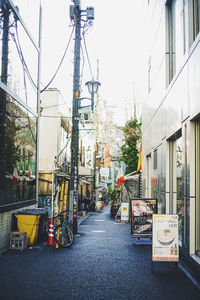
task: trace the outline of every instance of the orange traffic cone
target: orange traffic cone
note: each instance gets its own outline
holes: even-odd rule
[[[47,245],[55,245],[56,244],[54,240],[54,231],[53,224],[53,220],[51,219],[49,226],[49,227],[48,242],[44,244]]]

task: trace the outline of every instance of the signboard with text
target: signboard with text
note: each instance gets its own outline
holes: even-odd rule
[[[121,221],[124,222],[128,222],[129,220],[129,203],[121,203]]]
[[[104,149],[104,167],[107,167],[105,166],[109,167],[110,165],[110,145],[109,144],[105,144]]]
[[[179,259],[178,233],[178,215],[157,214],[153,214],[153,223],[152,246],[152,261],[170,261],[177,262]]]
[[[137,199],[132,199],[131,202],[131,234],[134,236],[151,236],[152,234],[152,215],[156,213],[157,213],[157,201],[156,199],[148,198],[139,198]]]

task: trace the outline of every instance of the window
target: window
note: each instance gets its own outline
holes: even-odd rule
[[[179,244],[182,246],[184,222],[184,208],[183,187],[183,180],[182,176],[183,164],[183,150],[181,132],[178,132],[172,139],[170,142],[170,152],[169,163],[170,167],[169,174],[170,192],[169,207],[169,212],[173,214],[178,214],[179,224]]]
[[[196,251],[199,256],[200,256],[200,121],[196,122]]]
[[[194,0],[192,1],[193,3],[193,39],[195,40],[196,37],[200,30],[200,0]]]
[[[167,1],[166,6],[166,52],[167,74],[167,86],[169,85],[177,71],[180,67],[183,59],[183,55],[185,50],[185,46],[184,43],[186,42],[184,37],[186,28],[185,27],[185,5],[183,0],[183,2],[176,0],[170,0],[172,1]]]
[[[190,0],[189,3],[189,24],[190,42],[190,46],[191,46],[193,42],[196,38],[200,30],[200,0]]]
[[[186,50],[187,41],[186,38],[187,34],[186,33],[187,28],[186,23],[187,25],[187,19],[188,21],[186,14],[186,0],[183,0],[182,13],[181,11],[182,21],[182,28],[183,44],[183,54],[185,54]]]
[[[158,161],[157,163],[158,159],[157,154],[157,148],[154,152],[153,161],[153,168],[154,170],[157,169],[158,165]]]
[[[179,239],[181,246],[182,244],[183,227],[184,221],[184,201],[182,193],[182,175],[183,161],[182,152],[183,154],[182,143],[182,138],[179,138],[175,143],[175,152],[176,150],[175,157],[175,168],[174,168],[176,173],[175,174],[175,184],[176,186],[174,190],[175,190],[176,194],[176,199],[177,211],[179,223]]]
[[[1,173],[0,198],[0,206],[30,200],[35,200],[35,188],[36,184],[35,180],[36,166],[36,118],[12,98],[7,95],[5,120],[6,126],[5,133],[4,146],[3,169]]]
[[[149,197],[151,197],[151,154],[146,157],[147,167],[146,183],[146,195],[147,199]]]
[[[176,68],[176,45],[175,40],[176,42],[176,38],[175,34],[176,34],[175,28],[176,22],[175,24],[176,14],[176,10],[175,12],[176,4],[176,0],[172,1],[168,1],[166,5],[167,11],[167,32],[166,49],[166,53],[168,60],[167,58],[168,80],[167,85],[170,83],[174,76]]]

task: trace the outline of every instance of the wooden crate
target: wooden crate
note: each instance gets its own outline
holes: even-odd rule
[[[9,249],[17,249],[21,251],[22,251],[27,248],[27,233],[25,232],[11,232],[10,235],[10,245]]]

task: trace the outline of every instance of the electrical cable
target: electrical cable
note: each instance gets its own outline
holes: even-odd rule
[[[16,34],[19,46],[15,43],[18,50],[19,50],[18,53],[20,57],[20,60],[22,64],[23,72],[24,81],[25,99],[27,105],[28,103],[27,87],[26,80],[26,70],[27,72],[27,76],[29,73],[31,80],[32,78],[30,72],[29,72],[26,64],[24,58],[22,50],[20,43],[18,32],[17,25],[17,20],[15,23]],[[35,136],[32,130],[30,122],[30,119],[27,111],[28,125],[28,126],[30,130],[32,137],[33,140],[36,145],[36,141]],[[32,80],[30,81],[33,83],[35,83]],[[14,37],[14,41],[15,39],[14,35],[12,35]]]
[[[40,93],[44,92],[53,81],[55,78],[62,64],[68,49],[71,41],[75,26],[73,25],[72,31],[68,42],[65,50],[61,60],[55,73],[50,81],[45,87],[46,88],[43,88],[40,92]]]
[[[24,57],[21,46],[18,32],[17,21],[15,24],[15,28],[17,40],[16,42],[15,35],[13,34],[11,34],[11,38],[12,37],[14,42],[19,55],[20,59],[22,63],[23,67],[25,67],[25,70],[29,79],[32,84],[32,85],[36,90],[37,88],[37,86],[34,81],[31,75],[25,60]]]
[[[81,79],[80,82],[80,88],[82,84],[83,75],[83,72],[85,64],[85,59],[82,46],[81,44],[81,49],[83,61],[82,66],[80,78]]]
[[[85,32],[84,30],[82,34],[83,38],[84,44],[85,49],[88,62],[91,74],[92,78],[94,78],[92,70],[90,61],[87,49],[85,37]]]

